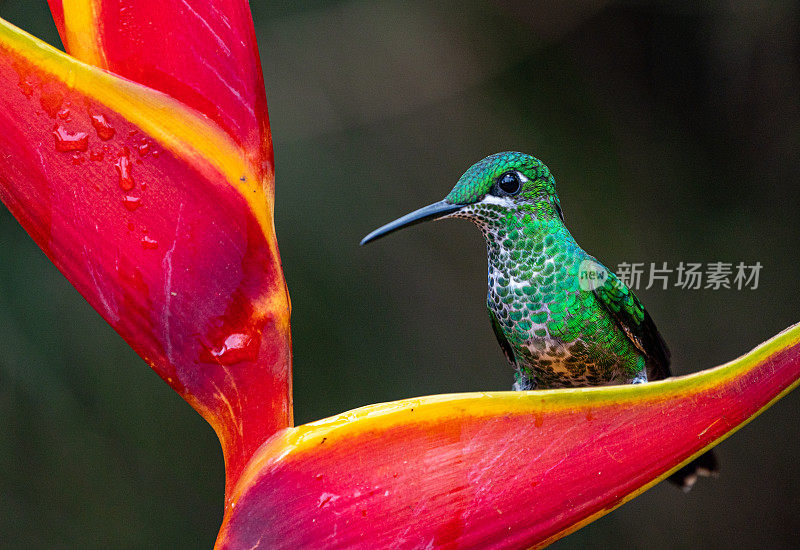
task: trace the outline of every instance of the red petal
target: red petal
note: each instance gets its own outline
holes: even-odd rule
[[[799,383],[800,373],[800,324],[735,362],[698,374],[645,385],[546,391],[443,395],[372,406],[279,433],[257,453],[236,487],[216,547],[230,549],[261,548],[523,548],[543,546],[603,515],[642,492],[693,457],[725,438]]]
[[[223,444],[229,488],[254,450],[272,433],[291,424],[289,306],[272,224],[272,173],[264,173],[224,132],[190,109],[160,93],[75,61],[0,20],[0,197],[54,263],[101,314],[155,370],[214,426]]]
[[[211,118],[250,153],[266,164],[272,163],[271,142],[262,74],[253,25],[248,3],[243,0],[192,1],[176,0],[89,0],[83,3],[89,8],[71,6],[64,15],[61,0],[48,0],[67,52],[80,60],[105,68],[125,77],[168,94]]]
[[[48,0],[49,7],[62,42],[65,42],[65,29],[64,12],[62,0]]]

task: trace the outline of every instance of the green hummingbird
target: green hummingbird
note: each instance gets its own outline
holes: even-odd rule
[[[371,232],[361,241],[362,245],[402,228],[431,219],[464,218],[478,226],[486,242],[488,257],[488,282],[487,305],[492,327],[506,358],[515,371],[514,390],[524,390],[640,383],[671,377],[669,351],[654,322],[633,292],[610,270],[578,245],[566,227],[553,175],[545,164],[535,157],[520,152],[502,152],[488,156],[468,169],[445,199],[410,213]],[[717,472],[714,454],[707,453],[674,474],[670,479],[688,490],[698,476]]]

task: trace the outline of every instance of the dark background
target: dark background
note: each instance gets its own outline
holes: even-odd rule
[[[420,226],[365,248],[356,245],[365,232],[408,211],[442,198],[468,166],[491,152],[508,149],[529,152],[545,160],[555,174],[568,225],[581,245],[613,268],[620,262],[762,262],[758,290],[639,290],[670,346],[678,375],[729,361],[800,319],[798,228],[800,195],[800,9],[791,2],[648,2],[402,1],[296,2],[281,8],[253,0],[252,7],[263,60],[277,165],[276,225],[293,304],[295,415],[298,424],[371,403],[437,393],[511,388],[512,378],[493,336],[485,311],[485,253],[479,232],[468,224],[454,221]],[[4,544],[19,547],[211,548],[222,515],[223,469],[221,452],[212,430],[124,344],[46,259],[4,208],[0,215],[0,528]],[[800,520],[800,393],[795,391],[718,448],[724,471],[718,481],[702,482],[687,496],[664,483],[553,546],[557,548],[787,548],[796,547]],[[0,1],[0,16],[54,44],[60,44],[44,0]]]

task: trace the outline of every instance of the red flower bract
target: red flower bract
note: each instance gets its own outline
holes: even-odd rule
[[[240,549],[259,544],[264,548],[524,548],[544,546],[623,504],[711,446],[724,439],[797,384],[800,373],[800,328],[799,324],[736,361],[698,374],[643,385],[544,391],[443,395],[372,406],[305,426],[284,430],[259,450],[234,491],[232,504],[218,539],[218,548]]]
[[[215,427],[224,448],[228,488],[232,486],[253,451],[275,430],[291,425],[289,307],[272,224],[273,185],[269,134],[259,133],[267,124],[263,108],[260,118],[251,117],[247,138],[235,140],[212,120],[168,95],[83,64],[4,23],[0,29],[0,150],[0,197],[50,258],[113,327],[175,389]],[[247,127],[247,116],[236,116],[235,130]],[[243,65],[257,67],[257,58],[242,60]],[[206,90],[210,102],[216,97],[217,88]]]
[[[67,3],[69,8],[65,14],[61,0],[48,0],[60,35],[68,52],[74,57],[165,93],[207,116],[221,127],[249,155],[264,163],[264,170],[271,170],[272,153],[263,80],[251,15],[247,2],[239,0],[194,1],[172,0],[97,0]]]

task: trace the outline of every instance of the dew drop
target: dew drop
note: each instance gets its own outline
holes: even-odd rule
[[[233,365],[238,363],[255,361],[258,357],[259,348],[261,347],[261,339],[259,334],[254,335],[238,332],[228,335],[222,345],[204,345],[203,350],[200,355],[200,360],[204,363],[216,363],[222,365]]]
[[[228,365],[239,363],[245,361],[252,361],[257,358],[260,345],[260,339],[244,333],[233,333],[226,337],[222,346],[207,349],[208,357],[201,358],[205,361]]]
[[[320,495],[318,502],[318,508],[323,508],[339,499],[339,495],[334,494],[325,492]]]
[[[115,163],[115,167],[118,173],[119,179],[119,184],[122,189],[126,191],[129,191],[134,188],[135,184],[131,174],[130,166],[130,162],[127,156],[120,156]]]
[[[78,152],[74,152],[72,156],[72,164],[74,165],[78,165],[82,164],[85,160],[83,156]]]
[[[57,117],[62,120],[68,121],[70,118],[71,111],[67,108],[63,108],[57,112]]]
[[[45,112],[52,118],[55,118],[58,112],[61,108],[64,100],[64,96],[61,92],[53,90],[43,91],[40,97],[40,103]]]
[[[84,132],[71,133],[67,131],[62,127],[58,126],[53,132],[55,139],[55,146],[57,150],[62,152],[79,151],[83,152],[87,150],[88,146],[88,134]]]
[[[95,129],[98,136],[101,140],[106,141],[112,138],[115,134],[115,129],[112,127],[103,114],[99,114],[91,116],[91,121],[92,125]]]
[[[141,204],[141,197],[136,197],[129,195],[123,196],[123,203],[126,209],[132,212],[136,210]]]
[[[138,147],[138,152],[141,157],[146,157],[151,151],[151,147],[149,143],[150,142],[142,142]]]
[[[94,161],[98,161],[103,160],[104,156],[104,151],[101,149],[98,149],[91,151],[89,155],[90,159]]]
[[[145,235],[141,240],[141,244],[144,249],[149,249],[153,250],[158,248],[158,241],[149,237]]]
[[[319,481],[321,481],[323,478],[323,474],[321,473],[319,473],[315,475],[315,479]]]
[[[19,84],[21,92],[27,97],[32,96],[34,84],[30,76],[25,76],[20,79]]]

